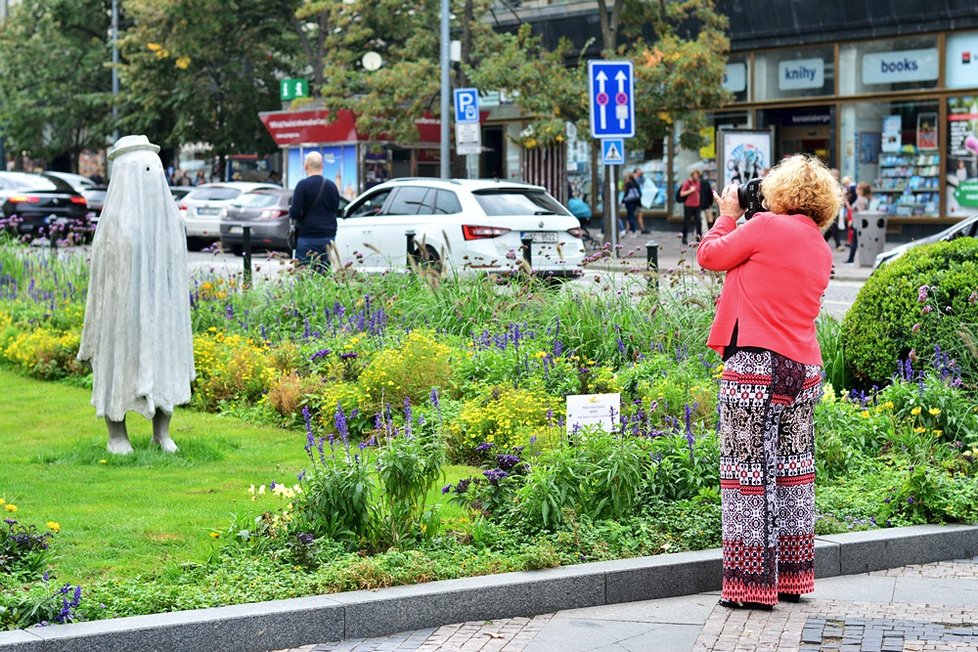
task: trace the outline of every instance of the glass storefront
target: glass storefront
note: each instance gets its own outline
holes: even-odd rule
[[[873,205],[884,213],[904,217],[939,216],[940,160],[938,127],[939,103],[935,100],[926,101],[884,102],[863,102],[842,105],[842,139],[844,152],[842,172],[856,183],[867,181],[873,188]]]
[[[893,217],[892,224],[921,222],[930,219],[960,218],[978,212],[978,30],[868,41],[843,42],[814,47],[731,53],[722,84],[732,97],[726,109],[710,114],[704,136],[708,144],[697,150],[684,150],[678,142],[682,124],[674,124],[672,134],[658,143],[627,142],[626,163],[618,169],[619,177],[640,167],[644,174],[642,205],[647,214],[678,219],[683,208],[674,201],[675,191],[694,167],[704,172],[715,185],[718,181],[716,134],[718,129],[769,131],[772,135],[771,159],[765,168],[796,152],[816,155],[854,183],[868,182],[873,189],[873,205]],[[595,160],[588,138],[568,142],[568,180],[572,192],[600,206],[602,191],[594,193],[592,171]]]
[[[946,195],[946,211],[948,216],[958,216],[962,217],[978,212],[978,96],[949,97],[947,112],[947,173],[945,177]]]

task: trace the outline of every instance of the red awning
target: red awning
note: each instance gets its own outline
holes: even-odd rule
[[[360,134],[356,131],[355,114],[347,110],[341,110],[332,115],[327,110],[317,110],[260,112],[259,117],[274,141],[280,146],[298,145],[305,143],[342,143],[376,141],[389,141],[393,139],[382,135],[372,138]],[[416,122],[420,142],[436,145],[440,142],[440,120],[430,117],[425,117]]]

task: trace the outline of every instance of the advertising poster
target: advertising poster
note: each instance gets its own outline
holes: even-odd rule
[[[897,115],[893,116],[889,116],[883,119],[882,128],[882,152],[899,152],[902,147],[902,125],[901,116]]]
[[[934,150],[938,149],[937,117],[937,112],[923,112],[918,114],[917,119],[917,146],[918,150]]]
[[[773,136],[770,130],[729,130],[719,129],[718,134],[718,172],[723,178],[720,188],[730,183],[742,184],[756,177],[761,177],[772,166],[773,146]]]
[[[978,207],[978,97],[971,97],[948,98],[948,147],[946,187],[947,211],[948,216],[966,216],[975,212]]]
[[[359,192],[357,166],[356,145],[319,146],[309,146],[290,148],[288,156],[288,187],[293,189],[304,176],[303,163],[305,155],[312,151],[319,151],[323,157],[324,176],[334,181],[341,195],[348,199],[354,198]]]

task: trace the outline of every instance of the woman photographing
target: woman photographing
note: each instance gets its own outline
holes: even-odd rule
[[[798,602],[802,594],[814,591],[814,408],[821,396],[821,355],[814,328],[832,268],[832,253],[821,232],[839,212],[839,184],[817,158],[799,155],[784,160],[765,177],[760,186],[764,211],[738,226],[737,221],[743,213],[735,184],[728,185],[716,199],[721,214],[697,250],[698,263],[705,269],[727,272],[707,344],[725,360],[719,391],[719,422],[723,549],[722,605],[733,608],[771,609],[778,601]]]

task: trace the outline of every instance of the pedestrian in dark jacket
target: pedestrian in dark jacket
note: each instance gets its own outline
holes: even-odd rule
[[[712,207],[714,202],[713,191],[712,187],[705,173],[700,180],[700,210],[703,218],[707,225],[712,225]]]
[[[339,193],[335,184],[323,175],[323,156],[317,152],[311,152],[305,156],[304,167],[307,176],[296,185],[289,213],[290,218],[296,225],[298,232],[296,243],[295,256],[300,265],[310,265],[317,271],[323,272],[330,266],[329,249],[336,236],[337,228],[337,212],[339,204]]]

